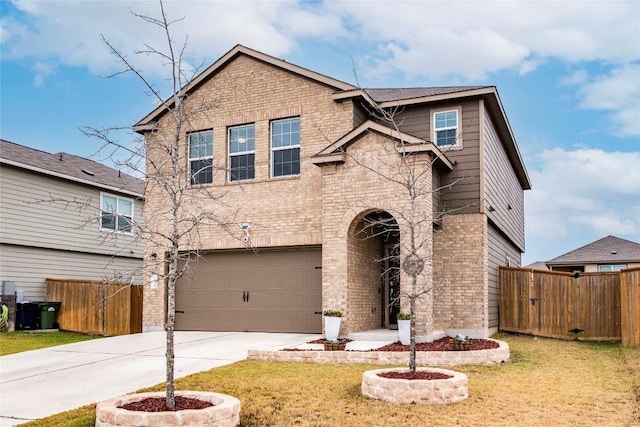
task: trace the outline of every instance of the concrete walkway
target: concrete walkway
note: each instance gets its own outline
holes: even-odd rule
[[[76,408],[135,391],[141,388],[155,385],[165,380],[165,332],[154,332],[99,339],[0,357],[0,427],[11,426]],[[175,332],[175,377],[179,378],[194,373],[229,364],[246,358],[248,349],[275,350],[302,344],[322,336],[304,334],[218,332]]]

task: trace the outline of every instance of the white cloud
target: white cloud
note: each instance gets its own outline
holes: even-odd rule
[[[609,152],[593,149],[566,150],[558,148],[542,151],[534,162],[540,166],[530,171],[533,189],[525,193],[525,221],[527,248],[524,259],[525,264],[538,260],[547,260],[608,235],[612,235],[638,241],[640,234],[640,152]]]
[[[527,233],[531,237],[549,240],[563,239],[570,235],[640,234],[640,156],[640,152],[609,152],[593,149],[580,149],[572,151],[557,148],[543,151],[538,157],[542,161],[540,168],[530,171],[534,189],[526,193],[526,219]]]
[[[580,91],[581,100],[580,106],[584,108],[608,111],[612,111],[611,117],[612,123],[610,127],[613,133],[622,136],[640,136],[640,64],[631,64],[613,69],[609,74],[597,77],[581,86]]]

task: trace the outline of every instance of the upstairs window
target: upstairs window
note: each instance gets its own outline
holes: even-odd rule
[[[276,177],[296,175],[300,174],[300,118],[292,118],[290,119],[278,120],[271,122],[271,139],[272,161],[272,176]]]
[[[437,112],[433,114],[434,132],[434,139],[436,146],[443,147],[456,145],[458,141],[458,110],[449,110],[445,111]]]
[[[133,208],[133,199],[124,198],[113,195],[102,193],[101,196],[101,229],[104,230],[118,231],[126,233],[132,233]]]
[[[249,125],[237,126],[229,128],[229,181],[235,181],[255,179],[255,125]]]
[[[213,130],[194,132],[188,134],[189,150],[189,161],[190,183],[192,185],[211,184],[213,176]]]

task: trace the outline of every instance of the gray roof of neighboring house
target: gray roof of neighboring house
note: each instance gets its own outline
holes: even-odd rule
[[[449,86],[445,87],[425,87],[403,88],[368,88],[364,90],[373,100],[380,103],[394,101],[425,97],[473,90],[485,87],[486,86]]]
[[[0,163],[9,165],[56,177],[67,180],[139,197],[143,197],[145,185],[143,180],[124,173],[118,170],[88,159],[62,152],[53,154],[24,146],[8,141],[0,139]]]
[[[575,264],[606,263],[640,262],[640,244],[635,242],[619,238],[610,235],[567,253],[559,256],[547,262],[546,265]]]

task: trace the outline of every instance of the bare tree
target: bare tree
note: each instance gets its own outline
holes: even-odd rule
[[[193,102],[188,99],[189,85],[199,70],[190,68],[185,60],[186,41],[179,46],[172,36],[171,28],[178,20],[169,20],[161,0],[159,18],[133,13],[137,17],[161,31],[166,41],[165,49],[161,49],[148,45],[134,54],[158,57],[168,69],[168,80],[171,86],[171,95],[167,98],[163,97],[152,81],[122,52],[102,36],[104,43],[122,65],[122,70],[108,77],[114,77],[125,73],[135,75],[145,89],[162,111],[163,118],[152,125],[136,130],[147,138],[139,138],[136,146],[132,148],[115,140],[111,135],[116,128],[100,129],[86,127],[82,129],[87,136],[98,138],[103,144],[101,151],[107,151],[112,158],[120,157],[126,160],[113,160],[135,171],[137,175],[144,177],[146,184],[146,194],[161,195],[152,201],[147,200],[145,209],[146,222],[135,222],[130,224],[145,242],[146,281],[152,286],[164,283],[166,287],[166,407],[175,408],[174,379],[174,345],[176,282],[189,272],[190,263],[199,257],[199,233],[212,227],[224,230],[234,237],[238,234],[233,214],[224,218],[216,214],[212,202],[224,203],[224,193],[208,188],[200,188],[196,191],[191,191],[201,175],[213,174],[214,162],[193,164],[189,162],[187,131],[192,129],[191,122],[196,117],[204,117],[216,107],[215,100]],[[156,271],[165,271],[158,275]]]

